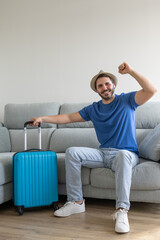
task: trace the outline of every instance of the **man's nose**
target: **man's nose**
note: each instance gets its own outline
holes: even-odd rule
[[[105,90],[107,90],[107,86],[105,85],[104,84],[102,88],[103,92]]]

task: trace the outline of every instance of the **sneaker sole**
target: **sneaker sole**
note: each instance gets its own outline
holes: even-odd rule
[[[131,230],[122,231],[124,230],[116,230],[115,228],[115,232],[117,233],[124,234],[122,233],[127,233]]]
[[[59,217],[63,218],[76,214],[84,213],[85,211],[84,209],[84,211],[72,213],[67,215],[60,215],[56,214],[58,215],[54,214],[55,217]]]

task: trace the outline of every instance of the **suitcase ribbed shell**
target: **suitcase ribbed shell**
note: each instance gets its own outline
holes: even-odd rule
[[[15,206],[24,206],[25,208],[30,207],[36,207],[41,206],[50,205],[54,202],[58,202],[58,187],[57,164],[57,157],[55,153],[51,151],[31,151],[29,152],[20,152],[15,154],[13,158],[13,162],[14,190],[13,188],[14,196],[14,202]]]

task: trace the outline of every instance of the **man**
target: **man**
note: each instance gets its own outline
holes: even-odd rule
[[[32,124],[35,126],[40,122],[48,122],[60,124],[64,124],[74,122],[92,121],[99,141],[101,145],[99,149],[86,148],[82,147],[72,147],[67,149],[65,158],[66,170],[67,203],[53,214],[58,217],[66,217],[72,214],[80,213],[85,211],[85,204],[82,193],[81,172],[81,166],[96,168],[104,167],[109,168],[115,173],[116,191],[116,211],[114,215],[115,223],[115,231],[119,233],[126,233],[130,231],[127,212],[129,211],[130,205],[129,199],[132,173],[132,168],[136,166],[139,161],[138,154],[138,149],[136,141],[135,114],[136,108],[149,100],[157,91],[150,81],[130,67],[127,63],[122,63],[119,67],[119,73],[131,75],[139,84],[142,88],[141,90],[125,94],[117,95],[115,93],[115,88],[117,84],[117,78],[112,74],[101,71],[91,79],[91,88],[98,93],[102,100],[94,103],[84,108],[78,112],[67,114],[52,116],[46,116],[30,119],[35,122]]]

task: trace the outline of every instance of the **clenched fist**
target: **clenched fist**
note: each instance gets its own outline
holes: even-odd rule
[[[119,73],[124,74],[130,73],[132,70],[132,68],[125,62],[123,63],[118,67]]]

